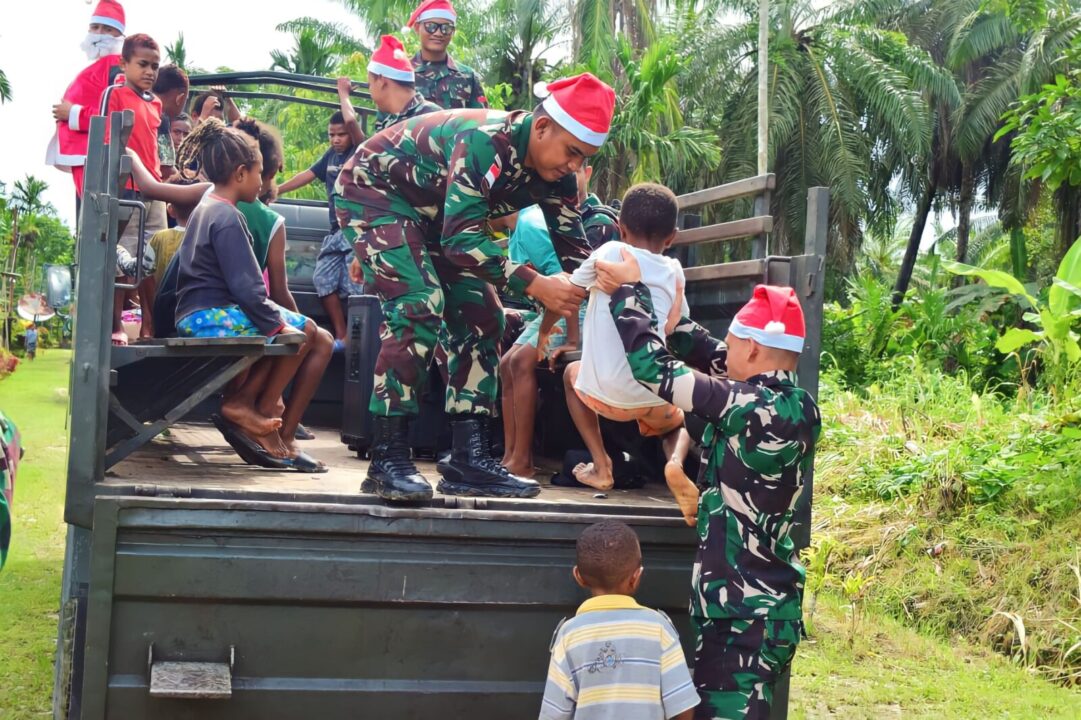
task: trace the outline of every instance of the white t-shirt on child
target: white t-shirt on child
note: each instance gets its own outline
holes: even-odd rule
[[[685,282],[683,269],[677,260],[617,241],[609,241],[593,252],[571,276],[571,282],[591,291],[584,325],[581,329],[582,347],[582,360],[575,388],[588,395],[611,406],[622,408],[652,407],[666,403],[642,386],[634,378],[609,308],[610,295],[595,287],[596,277],[596,260],[621,261],[621,249],[628,249],[636,258],[641,270],[642,281],[650,291],[658,333],[664,337],[664,327],[676,296],[677,285]],[[685,298],[680,309],[685,317],[689,312]]]

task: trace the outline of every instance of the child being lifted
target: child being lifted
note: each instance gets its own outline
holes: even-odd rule
[[[598,415],[618,422],[636,420],[643,436],[661,436],[666,458],[665,477],[677,498],[687,488],[683,465],[690,447],[690,438],[683,426],[683,411],[640,386],[635,380],[608,307],[610,297],[596,286],[596,261],[619,261],[625,251],[635,256],[641,268],[642,280],[650,289],[654,302],[654,321],[666,337],[682,315],[689,314],[683,294],[684,274],[679,262],[662,254],[675,240],[678,206],[674,193],[665,186],[646,182],[629,188],[623,199],[619,223],[622,241],[611,241],[598,248],[571,276],[571,282],[590,291],[582,338],[582,360],[568,364],[564,377],[568,409],[593,461],[577,465],[573,472],[577,481],[601,491],[613,487],[612,462],[604,448]],[[575,349],[579,335],[577,315],[568,318],[567,343],[551,353],[552,365],[562,353]],[[558,317],[547,312],[541,333],[544,340]],[[687,517],[688,524],[693,524],[693,517]]]

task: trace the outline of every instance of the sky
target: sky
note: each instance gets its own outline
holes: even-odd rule
[[[79,45],[84,38],[94,5],[84,0],[31,0],[33,10],[23,11],[23,21],[32,12],[34,19],[31,25],[9,20],[0,24],[0,68],[7,73],[14,99],[0,106],[0,180],[10,185],[28,173],[45,180],[50,186],[46,196],[72,228],[75,223],[74,186],[69,175],[44,164],[46,148],[55,129],[50,107],[59,101],[69,83],[88,62]],[[173,3],[150,0],[125,0],[127,34],[146,32],[162,46],[173,43],[180,31],[184,34],[188,63],[209,69],[225,66],[238,70],[268,69],[270,50],[290,48],[291,37],[275,31],[277,24],[304,15],[342,23],[359,36],[363,34],[359,22],[335,0],[262,0],[253,3],[234,0],[185,0]],[[47,32],[42,31],[44,17],[49,19]]]

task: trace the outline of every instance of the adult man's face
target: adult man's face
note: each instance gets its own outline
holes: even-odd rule
[[[445,20],[430,20],[417,23],[415,27],[423,50],[435,56],[445,55],[456,29],[452,22]]]
[[[549,182],[553,182],[567,175],[577,172],[587,158],[595,154],[599,148],[580,141],[547,116],[535,117],[527,152],[526,165],[535,171],[543,179]]]
[[[109,35],[113,37],[121,37],[122,33],[114,27],[108,25],[97,23],[89,23],[89,33],[99,35]]]

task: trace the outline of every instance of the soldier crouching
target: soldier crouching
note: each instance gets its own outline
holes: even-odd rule
[[[665,400],[710,422],[703,439],[702,493],[687,487],[682,496],[697,500],[698,550],[693,572],[690,612],[696,639],[694,681],[702,700],[694,716],[699,719],[768,719],[776,681],[792,661],[803,631],[801,606],[805,571],[798,561],[791,534],[795,505],[811,466],[821,421],[815,400],[797,385],[795,373],[805,334],[803,312],[793,289],[760,285],[734,319],[725,342],[718,341],[691,320],[683,318],[666,344],[652,326],[652,302],[632,260],[600,267],[601,287],[612,294],[610,307],[636,380]]]

